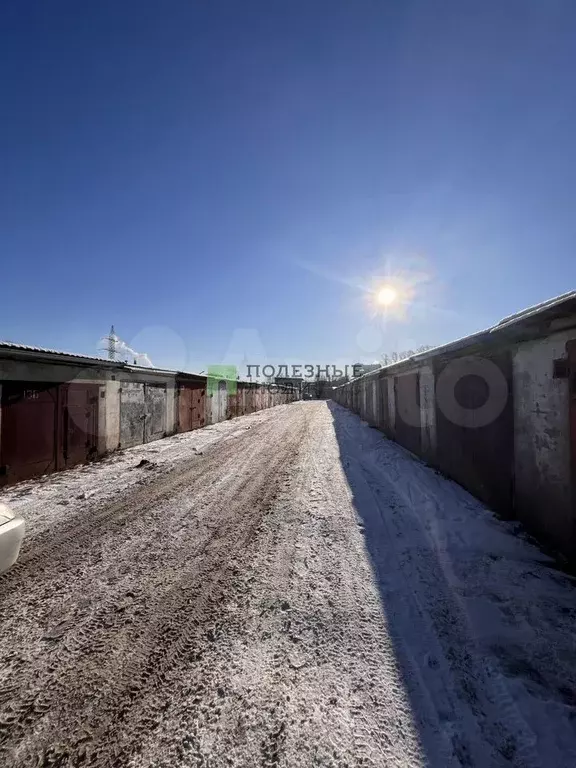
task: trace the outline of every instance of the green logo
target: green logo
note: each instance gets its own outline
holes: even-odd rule
[[[225,383],[227,394],[236,394],[237,390],[237,376],[238,374],[236,365],[209,365],[207,372],[207,393],[210,395],[218,392],[220,383],[221,382]]]

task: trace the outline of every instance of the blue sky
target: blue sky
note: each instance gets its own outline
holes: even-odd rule
[[[0,255],[1,261],[0,338],[92,354],[112,322],[120,335],[161,365],[202,369],[243,349],[249,358],[314,362],[369,360],[392,350],[447,341],[482,328],[519,309],[576,287],[575,143],[576,4],[571,0],[372,2],[342,0],[134,2],[13,2],[4,2],[0,12],[1,120],[0,127]],[[401,318],[375,321],[363,291],[373,278],[391,273],[416,286],[413,300]]]

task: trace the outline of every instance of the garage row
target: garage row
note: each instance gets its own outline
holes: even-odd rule
[[[122,363],[0,342],[0,486],[69,468],[92,460],[116,450],[128,448],[159,439],[178,432],[186,432],[214,423],[298,399],[298,393],[288,387],[270,387],[250,382],[209,380],[206,376],[132,366]]]
[[[507,519],[519,520],[541,540],[576,563],[576,292],[571,292],[506,318],[487,330],[410,357],[367,374],[334,389],[331,397],[441,472],[459,483]]]

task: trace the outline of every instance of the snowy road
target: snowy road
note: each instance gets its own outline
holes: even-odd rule
[[[467,493],[417,461],[340,407],[320,401],[283,406],[125,452],[101,463],[12,488],[0,496],[28,520],[28,533],[17,567],[0,578],[0,766],[98,766],[130,768],[312,766],[536,766],[560,768],[576,766],[576,597],[572,582],[508,524],[499,522]]]

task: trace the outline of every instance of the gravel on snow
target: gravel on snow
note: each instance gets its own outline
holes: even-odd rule
[[[350,766],[536,766],[562,768],[576,765],[576,656],[573,582],[523,536],[517,525],[500,521],[468,494],[334,403],[300,401],[127,451],[105,461],[3,491],[0,498],[25,517],[28,531],[18,564],[0,578],[0,765],[10,768],[35,766],[160,767]]]

